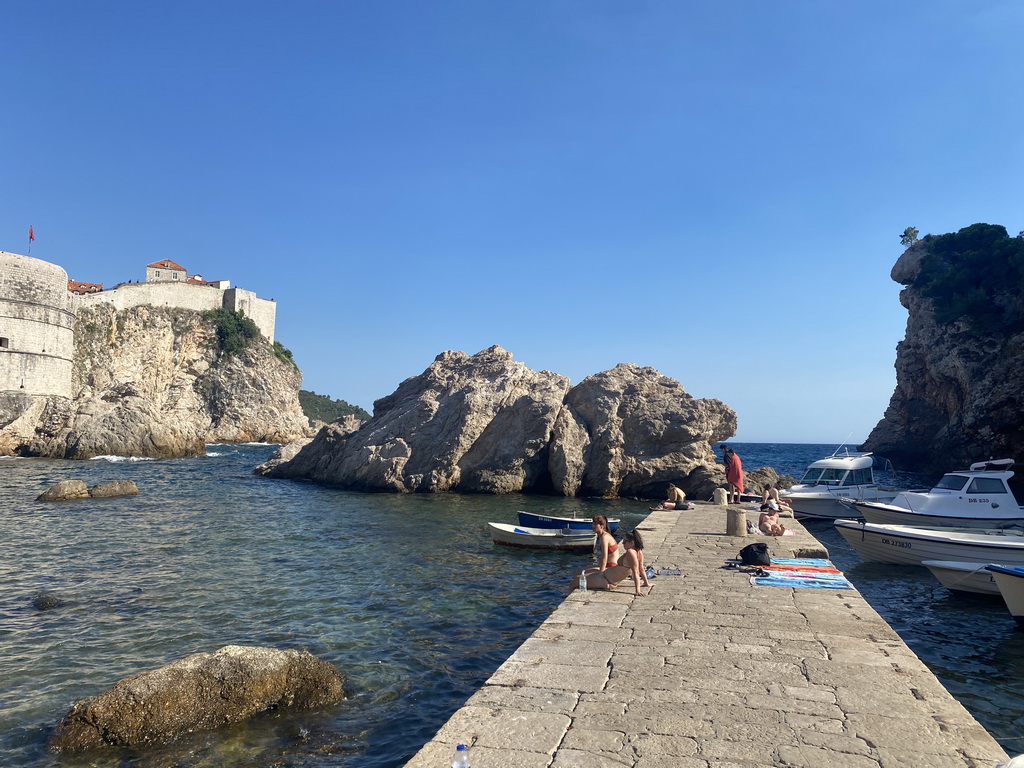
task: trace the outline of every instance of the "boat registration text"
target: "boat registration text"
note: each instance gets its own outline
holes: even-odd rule
[[[890,539],[883,537],[881,539],[881,543],[888,545],[897,547],[902,548],[912,548],[911,542]]]

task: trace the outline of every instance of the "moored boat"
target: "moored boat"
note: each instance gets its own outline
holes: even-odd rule
[[[1018,503],[1007,482],[1014,474],[1010,469],[1014,463],[1011,458],[972,464],[968,470],[946,473],[929,491],[902,491],[890,501],[882,502],[863,499],[851,500],[851,505],[870,523],[920,526],[925,527],[953,527],[991,529],[1009,526],[1024,526],[1024,509]]]
[[[875,459],[871,453],[839,453],[811,463],[799,483],[781,492],[781,496],[793,509],[796,516],[833,519],[848,518],[856,513],[843,503],[842,499],[859,499],[877,501],[891,500],[896,494],[898,489],[879,486],[875,481],[873,471]]]
[[[851,547],[862,559],[875,562],[921,565],[927,560],[997,563],[1011,565],[1024,565],[1024,532],[1018,529],[924,528],[910,526],[877,524],[848,519],[840,519],[833,522],[836,528]]]
[[[986,570],[988,563],[952,561],[926,560],[921,562],[943,586],[952,591],[965,592],[976,594],[998,595],[999,591],[992,574]]]
[[[1024,567],[1019,567],[991,564],[986,567],[994,578],[999,591],[1010,613],[1020,626],[1024,626]]]
[[[521,526],[537,528],[569,529],[574,530],[591,532],[592,518],[585,518],[550,516],[546,516],[522,511],[518,511],[518,521]],[[622,520],[618,518],[608,518],[610,532],[615,532]]]
[[[547,549],[574,550],[585,550],[594,548],[597,535],[592,531],[579,531],[568,529],[537,528],[499,523],[487,522],[494,543],[510,546]]]

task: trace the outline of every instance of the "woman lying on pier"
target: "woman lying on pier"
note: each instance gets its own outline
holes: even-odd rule
[[[571,584],[570,591],[578,587],[580,575],[585,575],[587,589],[597,589],[612,590],[628,577],[632,576],[635,596],[645,596],[640,590],[641,585],[651,587],[644,564],[643,549],[643,541],[638,531],[630,531],[623,535],[622,543],[623,553],[618,558],[618,544],[611,554],[616,555],[616,561],[605,560],[602,567],[594,567],[586,568],[576,574]],[[607,530],[607,522],[603,515],[595,515],[592,525],[598,536],[597,547],[602,547],[602,539],[605,535],[614,543],[614,539]],[[604,550],[608,547],[605,541]]]

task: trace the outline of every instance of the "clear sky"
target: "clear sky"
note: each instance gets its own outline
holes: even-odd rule
[[[894,388],[895,345],[904,335],[906,316],[890,274],[905,226],[940,235],[980,221],[1024,230],[1024,4],[1017,0],[798,2],[794,0],[550,0],[108,1],[0,0],[0,250],[27,253],[27,227],[35,227],[31,255],[64,266],[72,279],[106,284],[145,279],[145,264],[167,257],[208,279],[223,279],[277,301],[277,335],[304,371],[304,387],[368,408],[448,348],[473,353],[498,343],[531,368],[557,371],[575,382],[624,361],[654,367],[696,396],[721,399],[738,412],[740,441],[834,442],[862,440],[881,417]]]

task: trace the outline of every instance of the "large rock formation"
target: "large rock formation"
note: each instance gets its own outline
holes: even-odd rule
[[[498,346],[470,357],[460,352],[443,352],[421,375],[405,380],[393,394],[375,402],[373,418],[352,434],[327,426],[294,458],[270,471],[270,476],[304,478],[341,487],[373,491],[506,493],[537,488],[547,482],[548,439],[570,382],[565,377],[545,371],[535,373]]]
[[[677,381],[663,376],[654,369],[621,363],[611,370],[589,376],[567,393],[552,434],[550,467],[555,491],[565,496],[636,496],[647,498],[662,494],[668,482],[675,482],[685,489],[691,486],[689,475],[698,468],[708,468],[715,464],[711,443],[730,437],[736,432],[736,414],[719,400],[699,400],[688,394]]]
[[[190,732],[211,729],[243,720],[264,711],[283,708],[313,708],[337,702],[343,695],[343,677],[334,666],[305,652],[256,647],[226,646],[213,653],[197,653],[158,669],[122,680],[112,688],[96,696],[76,702],[57,727],[50,741],[50,749],[60,753],[75,753],[107,747],[136,747],[165,742]]]
[[[360,490],[414,492],[550,493],[573,496],[660,496],[669,480],[686,490],[700,484],[702,494],[713,478],[725,482],[720,466],[715,464],[711,444],[735,434],[736,414],[718,400],[695,400],[676,382],[651,369],[625,364],[588,378],[572,389],[567,378],[547,371],[533,372],[497,345],[470,357],[460,352],[443,352],[423,374],[404,381],[395,393],[374,403],[374,417],[352,433],[330,424],[290,460],[258,470],[275,477],[307,478],[325,484]]]
[[[214,326],[197,311],[144,305],[119,312],[107,304],[79,310],[76,320],[72,398],[31,396],[7,393],[0,397],[0,454],[84,458],[108,454],[156,457],[202,456],[207,442],[287,442],[308,434],[308,424],[297,401],[302,374],[291,364],[278,359],[265,339],[261,338],[237,355],[223,355],[216,346]]]
[[[1024,238],[1009,238],[1004,227],[977,224],[950,235],[928,236],[904,252],[891,271],[892,280],[905,285],[899,299],[909,312],[905,339],[897,346],[897,385],[884,416],[861,447],[884,455],[903,471],[938,472],[961,468],[974,461],[995,457],[1017,457],[1024,440],[1024,293]]]

